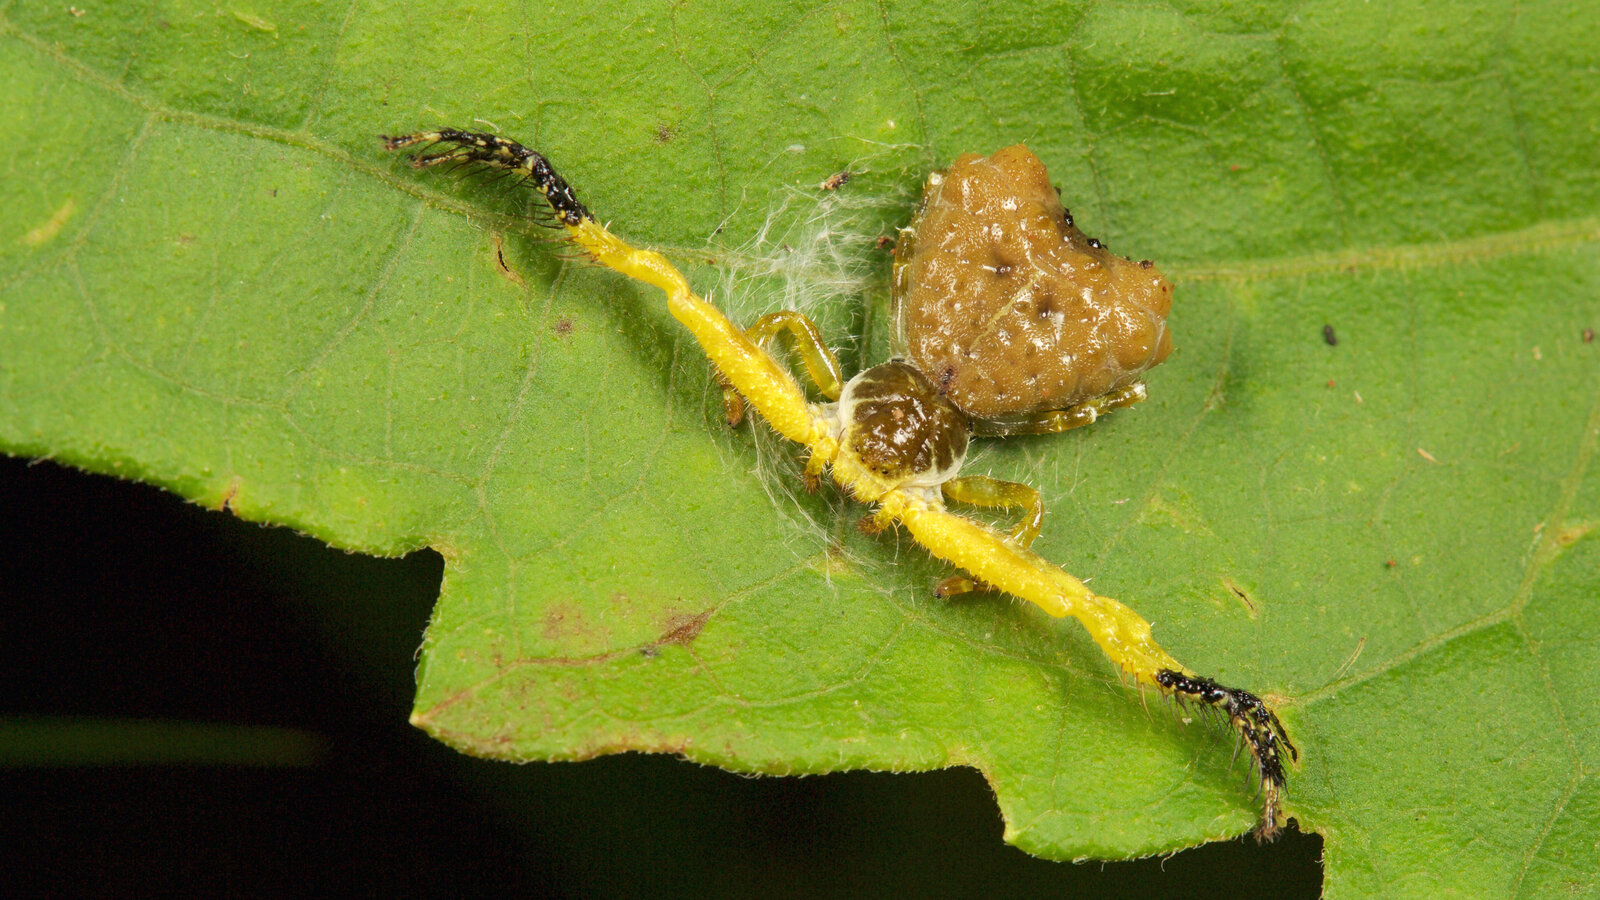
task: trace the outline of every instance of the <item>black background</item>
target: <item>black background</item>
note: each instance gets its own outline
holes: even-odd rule
[[[623,755],[583,763],[511,765],[462,757],[408,725],[415,651],[440,584],[443,560],[431,551],[392,561],[349,555],[282,528],[265,528],[190,505],[155,488],[0,455],[0,528],[4,529],[0,730],[0,848],[7,891],[70,894],[381,892],[398,896],[456,894],[502,887],[531,896],[1008,896],[1315,897],[1321,884],[1321,839],[1294,831],[1265,848],[1246,839],[1137,862],[1066,864],[1037,860],[1001,843],[1002,823],[986,783],[970,768],[917,775],[853,773],[801,778],[746,778],[665,756]]]

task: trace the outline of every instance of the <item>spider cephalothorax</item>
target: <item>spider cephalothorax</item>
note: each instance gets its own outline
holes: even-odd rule
[[[725,386],[728,419],[736,424],[748,404],[779,434],[807,448],[806,485],[815,488],[825,474],[857,499],[876,505],[868,530],[898,525],[930,553],[963,571],[940,584],[940,595],[986,587],[1025,599],[1053,616],[1077,618],[1117,668],[1139,684],[1222,711],[1255,759],[1264,801],[1257,836],[1270,840],[1282,827],[1283,752],[1296,753],[1276,715],[1255,694],[1217,684],[1186,669],[1154,641],[1148,621],[1029,550],[1044,515],[1039,492],[1027,485],[959,474],[971,431],[1052,433],[1092,422],[1100,413],[1144,399],[1141,375],[1171,350],[1164,323],[1172,289],[1149,264],[1120,260],[1080,233],[1057,201],[1038,199],[1046,180],[1042,163],[1020,145],[985,158],[970,155],[928,181],[938,195],[925,201],[896,258],[896,300],[909,344],[907,358],[876,366],[843,383],[838,362],[809,318],[791,311],[772,312],[743,330],[691,289],[686,278],[660,254],[632,247],[598,222],[541,154],[512,141],[486,134],[441,130],[385,139],[388,149],[443,143],[451,149],[413,158],[419,168],[453,162],[480,163],[523,175],[543,194],[570,239],[599,264],[665,291],[669,312],[694,336]],[[764,348],[785,331],[793,337],[807,371],[830,403],[811,403],[794,376]],[[1009,535],[945,509],[944,499],[1027,512]],[[923,292],[919,272],[952,279],[947,292]]]
[[[965,415],[914,367],[899,359],[862,371],[845,385],[837,406],[840,435],[840,458],[833,464],[860,466],[864,481],[871,481],[878,490],[856,492],[858,499],[871,502],[884,491],[895,489],[934,491],[957,475],[965,458],[968,442],[968,423]]]

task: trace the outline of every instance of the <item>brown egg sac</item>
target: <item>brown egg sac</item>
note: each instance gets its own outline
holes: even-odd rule
[[[1173,295],[1170,283],[1148,262],[1134,262],[1112,254],[1077,229],[1050,182],[1044,164],[1023,145],[1015,145],[987,157],[963,154],[946,171],[929,176],[920,208],[895,248],[893,289],[898,336],[910,361],[967,414],[980,420],[1002,423],[1072,406],[1131,384],[1170,354],[1171,342],[1165,323]]]

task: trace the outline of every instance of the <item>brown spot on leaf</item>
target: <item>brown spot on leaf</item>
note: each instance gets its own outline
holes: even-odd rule
[[[1555,542],[1557,546],[1563,549],[1570,546],[1588,535],[1595,527],[1594,523],[1584,522],[1565,526],[1556,533]]]
[[[1223,582],[1225,586],[1245,607],[1249,616],[1254,619],[1258,616],[1259,608],[1256,602],[1245,588],[1230,578],[1224,578]]]
[[[496,266],[498,272],[509,281],[520,286],[525,284],[525,280],[514,270],[510,267],[505,258],[503,252],[504,237],[498,233],[493,233],[492,240],[494,246]]]
[[[216,507],[218,511],[225,512],[231,511],[232,504],[234,500],[238,495],[242,480],[239,476],[234,476],[230,481],[225,489]]]
[[[595,643],[596,636],[593,632],[593,627],[580,604],[571,600],[564,599],[552,601],[545,610],[542,621],[542,636],[548,640],[564,647],[578,646],[587,647]]]
[[[712,610],[708,609],[696,615],[687,615],[679,614],[669,617],[666,630],[656,643],[661,644],[674,644],[686,646],[697,638],[711,614]]]

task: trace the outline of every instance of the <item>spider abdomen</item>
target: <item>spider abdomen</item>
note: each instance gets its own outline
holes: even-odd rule
[[[930,176],[917,215],[896,246],[893,288],[898,332],[908,358],[968,415],[984,421],[999,421],[1068,407],[1128,386],[1169,354],[1172,344],[1164,321],[1171,305],[1172,285],[1150,264],[1117,257],[1076,227],[1051,185],[1043,163],[1023,145],[1015,145],[989,156],[963,154],[946,171]]]

